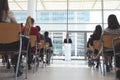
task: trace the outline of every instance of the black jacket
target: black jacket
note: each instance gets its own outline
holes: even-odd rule
[[[68,42],[67,41],[67,39],[64,39],[64,43],[68,43],[72,43],[72,41],[69,37]]]

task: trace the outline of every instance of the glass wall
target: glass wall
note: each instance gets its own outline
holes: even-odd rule
[[[69,32],[69,36],[72,40],[71,49],[71,57],[76,57],[85,56],[86,49],[87,37],[86,39],[87,35],[89,38],[89,34],[91,34],[91,32],[85,31],[79,32],[81,31],[75,32],[77,31],[71,31],[73,32]],[[53,44],[54,56],[60,56],[64,57],[65,55],[65,47],[63,42],[65,38],[66,34],[66,32],[61,32],[53,31],[55,32],[51,31],[50,32],[50,36],[52,39]]]
[[[99,24],[102,25],[103,29],[107,27],[107,19],[110,14],[115,14],[118,18],[119,22],[120,20],[120,1],[118,0],[103,0],[103,7],[102,4],[101,0],[96,0],[98,1],[92,0],[84,0],[86,1],[80,0],[68,0],[69,1],[68,13],[67,10],[67,0],[58,0],[59,1],[53,0],[42,0],[42,2],[38,1],[37,5],[36,6],[36,14],[35,25],[40,25],[43,34],[45,30],[50,32],[50,36],[52,39],[54,47],[54,56],[64,56],[63,41],[63,40],[65,37],[67,31],[69,32],[73,42],[72,45],[72,51],[71,56],[76,56],[76,57],[85,55],[86,47],[86,43],[90,35],[95,28],[95,26]],[[15,2],[18,3],[19,3],[19,7],[16,5],[16,8],[12,6],[16,4],[14,2],[11,2],[14,0],[10,0],[11,7],[15,14],[15,16],[18,22],[21,23],[25,23],[28,12],[27,11],[27,6],[25,6],[25,11],[24,9],[23,3],[27,5],[27,1],[21,0]],[[57,6],[60,5],[62,6]],[[103,9],[103,13],[102,11]]]

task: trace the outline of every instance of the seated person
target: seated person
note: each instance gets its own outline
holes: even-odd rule
[[[52,47],[53,47],[51,38],[49,36],[49,32],[47,31],[44,32],[44,37],[45,43],[48,42],[49,44],[49,49],[47,50],[46,59],[46,63],[49,64],[50,64],[51,55],[52,51]]]
[[[40,38],[39,33],[37,28],[33,26],[34,24],[34,20],[35,19],[31,18],[31,26],[30,35],[36,35],[37,37],[37,42],[41,41],[40,40]],[[28,52],[28,69],[32,69],[31,68],[30,64],[32,63],[32,56],[31,52],[34,52],[36,48],[37,47],[33,47],[29,49]],[[22,30],[23,34],[25,30],[25,27],[23,27]],[[27,43],[28,43],[28,42],[27,41]]]
[[[16,19],[13,12],[9,9],[9,7],[8,0],[0,0],[0,22],[11,23],[17,23]],[[6,54],[2,56],[2,61],[3,63],[7,63],[7,67],[6,65],[7,69],[10,69],[10,64],[9,59],[7,54]]]
[[[40,54],[39,55],[41,59],[42,62],[44,59],[44,51],[43,53],[44,49],[42,47],[40,50]],[[43,40],[44,42],[44,37],[40,32],[41,30],[40,26],[36,26],[36,28],[37,28],[39,32],[40,40]]]
[[[94,45],[93,44],[94,40],[100,40],[102,32],[102,28],[101,25],[96,25],[95,29],[92,35],[91,34],[89,40],[87,44],[93,51],[94,52],[93,56],[96,57],[99,51],[98,50],[93,48]],[[100,58],[98,57],[96,61],[97,63],[96,68],[98,68],[100,63]]]
[[[117,18],[116,15],[112,14],[111,13],[108,17],[107,22],[108,20],[108,27],[104,30],[103,35],[107,35],[105,34],[109,35],[116,34],[120,34],[120,26]],[[112,68],[112,63],[113,49],[112,51],[108,49],[108,50],[104,52],[104,60],[106,67],[106,71],[109,72],[110,72],[110,68]],[[119,74],[119,76],[120,76],[120,75]]]

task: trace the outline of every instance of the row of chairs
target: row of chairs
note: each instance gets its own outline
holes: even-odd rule
[[[36,63],[38,63],[37,65],[35,64],[34,65],[34,70],[36,70],[39,65],[39,63],[38,57],[39,58],[38,54],[40,49],[43,48],[44,48],[44,50],[50,49],[49,48],[49,43],[45,43],[44,41],[40,41],[40,43],[37,43],[37,39],[35,35],[30,35],[31,25],[31,18],[29,15],[26,21],[25,27],[25,31],[23,35],[21,32],[21,28],[20,24],[14,23],[0,23],[0,55],[3,55],[7,53],[7,55],[11,55],[18,54],[17,67],[16,65],[15,79],[17,80],[18,78],[17,79],[18,74],[20,61],[20,56],[21,58],[22,53],[25,53],[26,57],[26,66],[28,65],[27,60],[28,62],[28,49],[30,45],[29,44],[30,42],[31,46],[32,47],[34,47],[35,45],[36,49],[35,52],[32,54],[36,57],[34,57],[35,59],[35,63]],[[24,50],[23,48],[23,38],[24,38],[28,39],[27,43],[28,41],[27,47],[26,45]],[[28,67],[26,67],[26,74],[25,78],[27,78],[28,72]],[[12,54],[9,54],[10,53]]]
[[[40,61],[42,63],[42,67],[46,67],[46,64],[48,63],[46,63],[48,59],[48,56],[50,58],[52,53],[50,51],[50,54],[47,52],[52,49],[48,46],[50,45],[49,42],[45,42],[44,40],[40,40],[40,42],[37,42],[36,38],[37,39],[35,35],[30,35],[30,39],[31,47],[32,47],[36,46],[35,57],[34,55],[35,61],[36,62],[38,63],[37,66],[39,63]],[[36,61],[39,60],[38,62]],[[38,60],[38,58],[39,58],[39,59]],[[37,68],[37,67],[36,66],[36,68]]]
[[[107,35],[103,35],[101,39],[101,42],[100,40],[96,40],[93,42],[93,46],[91,50],[95,50],[96,48],[99,52],[97,56],[97,57],[101,55],[102,55],[103,59],[102,57],[103,60],[103,70],[101,70],[103,73],[104,76],[106,71],[105,68],[105,64],[104,63],[105,59],[105,55],[104,55],[106,51],[107,53],[107,50],[113,51],[114,57],[113,55],[115,61],[115,56],[118,55],[120,55],[120,54],[119,50],[116,55],[115,46],[116,44],[120,44],[120,40],[119,36],[120,36],[119,34],[105,34]],[[110,59],[112,58],[109,58],[109,61],[112,61]],[[116,66],[115,68],[115,74],[116,72]],[[101,67],[101,65],[99,66]],[[93,52],[94,52],[95,51],[93,51]],[[115,63],[115,65],[116,65],[116,64]],[[101,69],[102,69],[102,68],[101,68]]]

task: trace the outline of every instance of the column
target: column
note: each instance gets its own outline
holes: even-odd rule
[[[36,4],[36,0],[28,0],[28,16],[30,16],[36,20],[36,7],[37,9]]]

